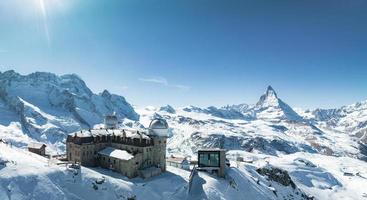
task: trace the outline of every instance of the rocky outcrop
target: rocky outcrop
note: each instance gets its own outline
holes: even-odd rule
[[[285,186],[291,186],[294,190],[296,187],[296,185],[292,180],[287,171],[277,168],[270,166],[265,166],[265,167],[257,169],[256,171],[260,174],[266,176],[271,180],[279,183]]]

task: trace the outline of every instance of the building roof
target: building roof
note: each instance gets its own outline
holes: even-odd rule
[[[107,147],[98,152],[98,154],[99,154],[115,158],[122,160],[129,160],[133,158],[134,156],[126,151],[124,150],[116,149],[111,147]]]
[[[42,147],[46,147],[46,145],[42,143],[38,143],[32,142],[28,144],[28,148],[37,149],[41,149]]]
[[[83,130],[69,134],[69,135],[74,136],[81,137],[89,137],[104,136],[110,135],[110,136],[114,135],[119,136],[123,136],[124,131],[125,133],[127,138],[140,138],[141,135],[142,139],[150,139],[150,138],[145,132],[137,131],[139,130],[123,129],[91,129],[89,130]]]
[[[213,152],[222,151],[226,151],[226,149],[212,148],[208,149],[199,149],[198,152]]]

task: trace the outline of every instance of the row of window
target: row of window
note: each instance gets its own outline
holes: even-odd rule
[[[137,138],[129,138],[118,136],[112,136],[112,141],[120,142],[124,142],[131,143],[135,140],[136,142],[138,141],[144,144],[150,145],[148,144],[150,144],[150,140]],[[98,136],[93,138],[94,142],[106,142],[111,140],[111,136],[104,136],[100,137]]]
[[[219,153],[215,152],[211,153],[200,153],[199,155],[199,159],[198,161],[199,167],[219,167],[220,165],[219,157]]]

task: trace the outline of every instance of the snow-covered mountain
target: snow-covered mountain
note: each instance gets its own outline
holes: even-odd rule
[[[338,130],[351,133],[357,133],[357,132],[367,128],[367,101],[363,101],[336,109],[316,109],[312,111],[305,111],[301,112],[304,118],[309,120],[316,124],[323,124]]]
[[[150,107],[134,109],[123,97],[111,94],[106,90],[99,94],[94,94],[77,75],[67,75],[59,76],[49,73],[38,72],[27,75],[21,75],[13,71],[0,72],[0,138],[18,146],[11,148],[0,143],[0,199],[31,199],[44,197],[48,199],[88,199],[92,198],[125,199],[135,195],[138,199],[150,198],[155,199],[215,199],[242,199],[244,190],[247,198],[256,199],[307,199],[310,195],[320,199],[332,198],[337,199],[365,199],[367,195],[361,185],[367,184],[366,163],[360,160],[367,161],[367,101],[362,102],[334,109],[322,109],[310,110],[294,109],[282,100],[270,85],[255,104],[243,104],[218,107],[211,106],[204,108],[193,106],[178,108],[168,105],[158,108]],[[63,142],[66,134],[81,129],[101,126],[105,114],[116,113],[121,120],[121,126],[145,128],[154,117],[162,117],[169,122],[171,136],[168,140],[167,154],[195,157],[195,152],[200,148],[224,148],[229,150],[227,154],[235,168],[230,168],[225,179],[217,179],[202,172],[197,182],[199,190],[190,195],[186,190],[189,173],[171,167],[168,173],[150,181],[130,180],[105,170],[84,168],[77,172],[58,167],[45,159],[21,150],[31,141],[41,141],[47,143],[49,148],[62,152],[65,146]],[[280,184],[270,178],[275,174],[268,174],[272,173],[291,178],[296,187]],[[108,181],[96,190],[93,183],[103,175]],[[242,157],[246,162],[236,162],[238,156]],[[28,196],[38,194],[42,196]]]
[[[313,115],[307,115],[305,111],[298,110],[299,114],[283,101],[278,96],[274,89],[270,85],[255,105],[242,104],[238,105],[227,106],[219,108],[213,107],[203,108],[192,106],[181,108],[171,108],[168,113],[166,107],[160,108],[143,108],[137,110],[141,117],[141,122],[146,123],[154,117],[162,117],[166,119],[172,128],[173,136],[168,144],[168,153],[174,154],[193,155],[198,148],[207,147],[214,147],[223,148],[231,150],[243,150],[251,152],[258,152],[270,155],[274,155],[289,154],[299,152],[319,153],[324,155],[343,156],[364,159],[366,158],[365,144],[361,138],[365,135],[363,131],[358,135],[347,132],[349,126],[344,126],[346,121],[363,121],[362,116],[367,116],[362,109],[357,110],[353,106],[349,106],[343,109],[348,108],[350,115],[348,118],[339,118],[340,114],[334,117],[341,121],[339,126],[335,126],[329,125],[332,118],[326,115],[321,118],[321,114],[316,117]],[[315,114],[320,111],[308,111]],[[360,108],[364,108],[360,104],[356,104]]]
[[[53,144],[62,149],[64,145],[62,142],[66,134],[84,128],[88,128],[103,122],[103,116],[114,112],[121,118],[127,118],[133,120],[139,120],[139,116],[134,110],[132,106],[121,96],[111,94],[106,90],[99,94],[95,94],[89,89],[81,78],[73,74],[60,76],[50,73],[38,72],[27,75],[21,75],[13,71],[7,71],[0,74],[0,125],[3,131],[0,136],[2,138],[10,141],[17,145],[22,145],[29,142],[29,140],[35,140]],[[22,131],[25,135],[19,134]]]
[[[301,121],[302,119],[293,109],[279,98],[278,98],[277,94],[274,89],[270,86],[268,86],[268,87],[265,94],[261,96],[254,109],[255,110],[256,116],[259,119],[268,119],[275,120],[273,119],[284,120],[297,121]]]
[[[30,141],[36,140],[48,143],[56,149],[62,151],[64,147],[63,141],[67,133],[86,128],[102,123],[104,115],[116,112],[120,119],[126,119],[124,125],[128,124],[135,127],[143,127],[142,124],[148,125],[148,120],[158,116],[166,118],[172,128],[173,137],[169,146],[169,152],[191,155],[200,147],[218,147],[236,150],[257,151],[271,155],[276,155],[280,153],[309,152],[317,152],[330,155],[355,157],[365,159],[367,148],[363,139],[367,130],[367,101],[336,109],[317,109],[313,111],[294,110],[278,96],[274,89],[270,85],[256,104],[227,105],[219,108],[212,106],[205,108],[190,106],[182,108],[174,108],[169,105],[158,108],[139,108],[138,112],[142,117],[138,123],[139,116],[128,102],[123,97],[111,94],[106,90],[99,94],[94,94],[77,75],[67,75],[59,76],[49,73],[38,72],[27,75],[21,75],[13,71],[8,71],[0,74],[0,112],[4,114],[0,118],[1,138],[8,140],[19,146],[24,146]]]
[[[266,91],[260,98],[258,102],[254,105],[243,104],[235,105],[229,105],[219,108],[212,106],[203,109],[195,106],[191,106],[184,108],[185,111],[192,112],[196,112],[205,113],[217,117],[226,119],[230,119],[251,120],[257,119],[269,121],[277,121],[281,120],[296,121],[303,121],[302,117],[297,113],[288,105],[278,97],[274,89],[269,85]]]
[[[303,118],[321,129],[334,134],[334,137],[330,138],[331,140],[335,140],[342,137],[350,138],[354,141],[353,148],[359,149],[360,153],[358,157],[359,158],[367,161],[367,108],[367,101],[363,101],[339,108],[333,109],[316,109],[312,111],[308,110],[297,110]],[[339,141],[342,142],[343,138]]]

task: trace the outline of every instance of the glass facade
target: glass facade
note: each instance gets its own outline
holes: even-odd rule
[[[201,151],[203,152],[198,152],[199,156],[198,157],[198,166],[201,167],[220,167],[220,152],[217,152],[213,151],[209,152]]]

